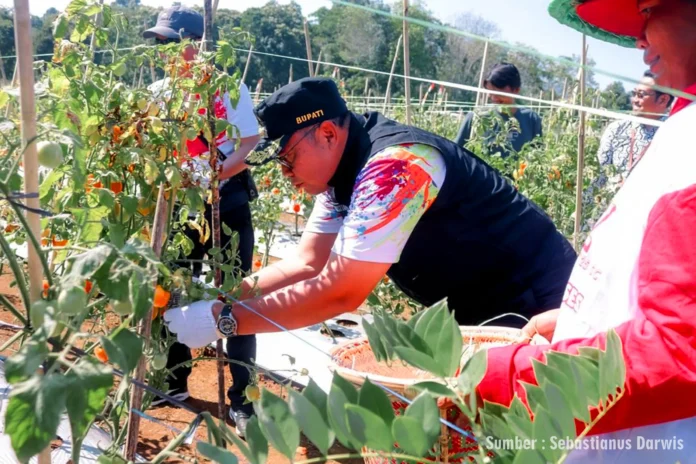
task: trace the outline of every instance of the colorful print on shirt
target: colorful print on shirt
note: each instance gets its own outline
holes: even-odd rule
[[[443,158],[437,150],[427,145],[412,144],[390,147],[378,153],[371,158],[358,175],[350,206],[346,211],[332,201],[330,193],[319,195],[306,230],[318,233],[339,233],[333,248],[334,253],[351,258],[366,261],[390,263],[398,262],[402,250],[419,220],[435,200],[445,178],[445,166]]]

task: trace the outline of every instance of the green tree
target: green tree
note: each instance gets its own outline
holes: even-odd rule
[[[631,105],[630,96],[626,91],[622,83],[618,81],[615,81],[608,85],[600,95],[600,105],[605,108],[613,110],[631,110]]]

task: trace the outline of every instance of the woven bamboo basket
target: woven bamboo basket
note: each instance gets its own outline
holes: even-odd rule
[[[366,378],[387,387],[405,398],[412,399],[418,394],[409,386],[432,377],[427,373],[397,361],[388,366],[384,363],[377,363],[367,339],[362,338],[338,346],[331,351],[333,361],[330,368],[359,389]],[[460,326],[465,350],[469,347],[470,354],[481,349],[507,345],[519,342],[522,332],[518,329],[489,326]],[[477,451],[478,447],[473,439],[464,436],[441,423],[441,430],[438,444],[433,451],[434,458],[425,458],[424,462],[461,463],[467,459],[466,454]],[[465,432],[470,432],[471,428],[461,423],[462,413],[458,408],[444,398],[439,398],[438,405],[442,418],[461,427]],[[388,393],[395,414],[402,414],[408,405],[402,400]],[[397,464],[397,460],[386,457],[364,457],[365,464]],[[366,453],[372,450],[362,449]]]

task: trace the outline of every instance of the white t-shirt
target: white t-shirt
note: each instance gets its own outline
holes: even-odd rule
[[[314,207],[304,231],[338,235],[332,249],[336,254],[361,261],[388,263],[398,263],[403,248],[419,220],[435,200],[445,178],[446,170],[444,160],[436,149],[427,145],[407,144],[386,148],[370,158],[357,177],[349,209],[333,202],[330,191],[317,196]]]

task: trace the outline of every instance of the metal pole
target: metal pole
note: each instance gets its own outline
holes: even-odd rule
[[[409,45],[408,22],[404,18],[403,25],[403,35],[404,57],[405,94],[406,104],[406,124],[411,125],[411,103],[410,80],[409,81],[410,73],[410,61]],[[403,15],[406,19],[408,15],[408,9],[409,7],[408,0],[403,0]]]
[[[582,222],[582,205],[584,160],[585,150],[585,112],[581,111],[579,115],[580,120],[579,129],[578,148],[576,190],[576,207],[575,216],[574,239],[574,243],[576,250],[579,248],[580,230]],[[582,40],[581,71],[580,86],[580,101],[582,105],[584,101],[586,78],[585,68],[587,59],[586,37],[583,33]]]
[[[400,47],[404,35],[400,35],[398,39],[392,64],[386,90],[384,106],[383,107],[383,114],[386,114],[387,107],[390,102],[390,98],[391,94],[390,94],[393,77],[398,59]]]
[[[484,47],[483,55],[481,65],[478,87],[481,88],[483,87],[485,72],[487,61],[488,50],[490,42],[486,41]],[[476,95],[476,99],[475,106],[476,107],[480,106],[480,96],[481,94],[479,90]]]
[[[36,134],[36,111],[34,87],[32,29],[28,0],[14,0],[14,18],[15,40],[17,59],[17,67],[20,83],[20,104],[22,145],[25,147],[23,155],[24,169],[24,193],[29,194],[35,194],[39,191],[38,172],[39,166],[35,140]],[[28,250],[29,292],[31,302],[39,300],[42,292],[43,272],[38,250],[30,242]],[[38,214],[27,212],[27,222],[32,233],[38,238],[41,233],[40,218]],[[51,464],[51,448],[48,446],[38,454],[38,464]],[[38,209],[40,205],[38,197],[32,197],[26,196],[25,203],[28,207]]]
[[[309,29],[307,20],[304,20],[304,30],[306,46],[306,50],[308,62],[309,77],[313,77],[312,56],[311,43],[309,33]]]

